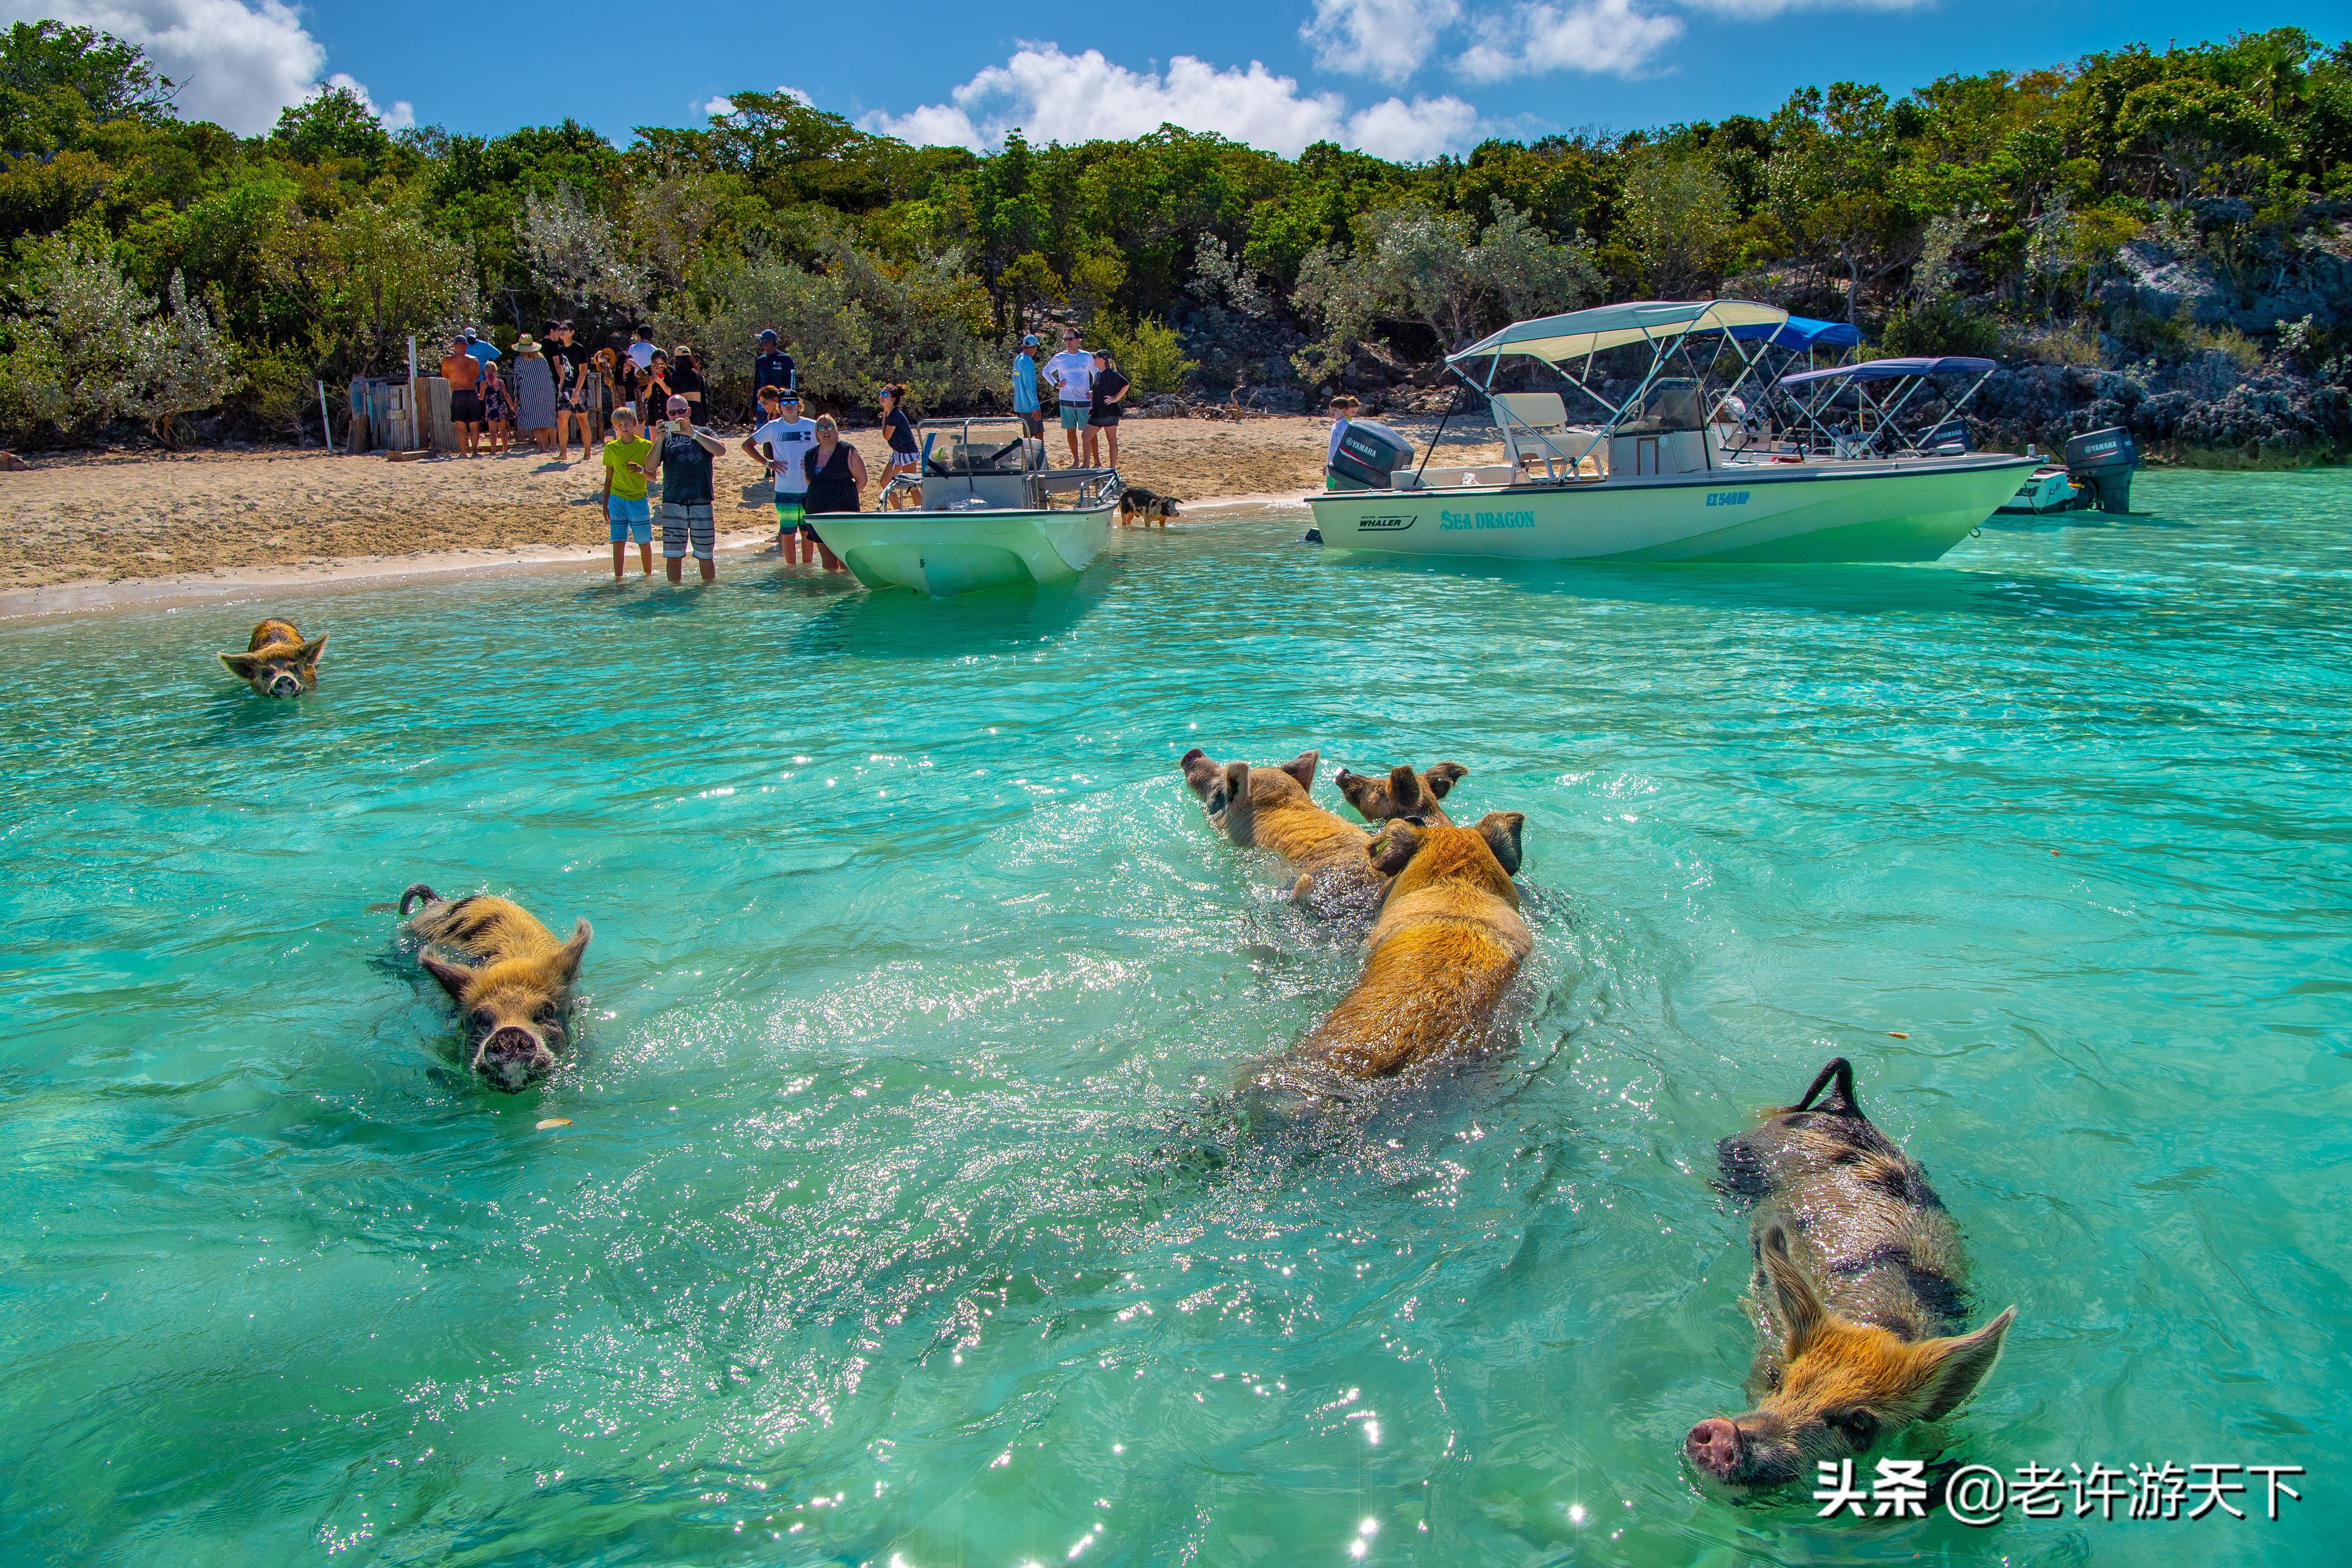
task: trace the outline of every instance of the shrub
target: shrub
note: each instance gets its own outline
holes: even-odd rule
[[[1183,358],[1179,334],[1157,318],[1137,320],[1130,328],[1114,314],[1107,313],[1097,320],[1092,332],[1098,343],[1110,353],[1140,393],[1167,393],[1180,390],[1187,375],[1198,369],[1197,362]]]
[[[1971,355],[1996,358],[2001,350],[2001,328],[1999,320],[1946,300],[1899,310],[1889,319],[1880,336],[1879,347],[1889,355]]]

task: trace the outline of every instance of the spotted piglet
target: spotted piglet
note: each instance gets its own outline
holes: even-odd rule
[[[1905,1426],[1948,1415],[1970,1396],[1994,1368],[2015,1313],[2013,1306],[1974,1332],[1966,1332],[1965,1267],[1956,1226],[1917,1165],[1869,1121],[1855,1100],[1850,1064],[1838,1058],[1822,1069],[1799,1102],[1718,1145],[1721,1179],[1729,1192],[1754,1201],[1751,1301],[1760,1340],[1747,1384],[1755,1407],[1741,1415],[1704,1419],[1689,1430],[1684,1452],[1705,1477],[1739,1488],[1768,1488],[1815,1476],[1818,1462],[1858,1457]]]

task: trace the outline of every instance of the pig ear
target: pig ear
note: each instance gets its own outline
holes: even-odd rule
[[[1315,774],[1319,763],[1319,751],[1309,751],[1303,752],[1291,762],[1281,765],[1281,770],[1294,778],[1303,789],[1311,791]]]
[[[1454,784],[1467,774],[1469,770],[1458,763],[1445,762],[1434,765],[1421,775],[1422,782],[1433,798],[1441,801],[1446,797]]]
[[[1813,1287],[1790,1258],[1785,1229],[1776,1225],[1768,1229],[1759,1243],[1759,1258],[1780,1319],[1787,1331],[1784,1359],[1793,1360],[1801,1353],[1805,1342],[1817,1332],[1826,1320],[1826,1310]]]
[[[444,961],[428,952],[420,954],[420,965],[436,979],[452,999],[463,1005],[466,989],[472,977],[472,971],[467,967]]]
[[[566,985],[575,977],[593,935],[593,928],[585,917],[576,920],[574,933],[557,954],[557,965]]]
[[[1247,763],[1236,762],[1226,765],[1224,772],[1224,784],[1228,799],[1240,799],[1246,794],[1250,772]]]
[[[1394,877],[1408,865],[1421,847],[1423,838],[1422,830],[1416,825],[1400,820],[1391,822],[1376,836],[1368,847],[1368,854],[1373,867],[1384,875]]]
[[[293,661],[299,666],[316,667],[328,636],[323,634],[318,637],[300,643]]]
[[[241,680],[250,680],[255,667],[255,656],[249,653],[224,653],[216,656],[228,671]]]
[[[1391,770],[1388,780],[1390,795],[1396,814],[1401,816],[1413,816],[1421,814],[1427,805],[1420,777],[1409,764],[1399,764]]]
[[[1985,1326],[1970,1334],[1934,1342],[1936,1365],[1918,1419],[1931,1421],[1942,1418],[1963,1404],[1990,1374],[2000,1358],[2016,1310],[2011,1306]]]
[[[1521,836],[1525,816],[1519,812],[1490,812],[1481,818],[1475,827],[1507,875],[1516,877],[1522,866]]]

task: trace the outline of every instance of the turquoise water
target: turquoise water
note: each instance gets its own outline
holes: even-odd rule
[[[702,595],[539,575],[0,629],[8,883],[0,891],[0,1559],[120,1563],[1260,1563],[2323,1562],[2345,1504],[2326,1448],[2345,1432],[2352,887],[2343,718],[2352,696],[2352,474],[2144,476],[2135,518],[1992,526],[1934,568],[1497,569],[1356,562],[1294,544],[1303,517],[1125,536],[1077,586],[945,603],[856,594],[740,562]],[[1844,1052],[1868,1107],[1925,1163],[1969,1238],[1980,1305],[2020,1308],[2006,1359],[1944,1445],[1988,1464],[2303,1463],[2305,1503],[2246,1521],[1816,1521],[1805,1501],[1737,1508],[1696,1491],[1676,1451],[1693,1420],[1743,1408],[1745,1223],[1710,1191],[1714,1142]],[[1265,762],[1320,745],[1328,771],[1451,757],[1473,768],[1451,805],[1523,810],[1536,940],[1517,1050],[1322,1129],[1239,1127],[1223,1091],[1345,989],[1349,948],[1278,903],[1271,868],[1213,837],[1173,766],[1189,745]],[[580,1059],[538,1091],[503,1098],[463,1081],[446,1009],[369,907],[415,880],[510,892],[555,925],[592,918]],[[316,697],[277,706],[243,694],[212,663],[267,608],[332,635]]]

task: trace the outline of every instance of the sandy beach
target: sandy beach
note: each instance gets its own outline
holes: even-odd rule
[[[593,558],[608,547],[597,460],[559,462],[540,454],[394,462],[379,455],[331,458],[317,450],[191,454],[62,454],[34,457],[31,471],[0,475],[18,522],[0,559],[0,615],[95,609],[223,588],[535,564]],[[1130,421],[1123,429],[1120,466],[1129,483],[1208,508],[1218,498],[1297,497],[1318,486],[1329,424],[1322,418],[1265,416],[1242,420],[1161,419]],[[719,529],[740,549],[769,537],[769,491],[761,468],[732,447],[719,468]],[[1492,431],[1483,425],[1446,435],[1447,451],[1481,449]],[[851,433],[875,472],[885,445],[878,431]],[[1407,435],[1425,437],[1434,420],[1398,421]],[[1047,431],[1056,461],[1065,458],[1057,431]]]

